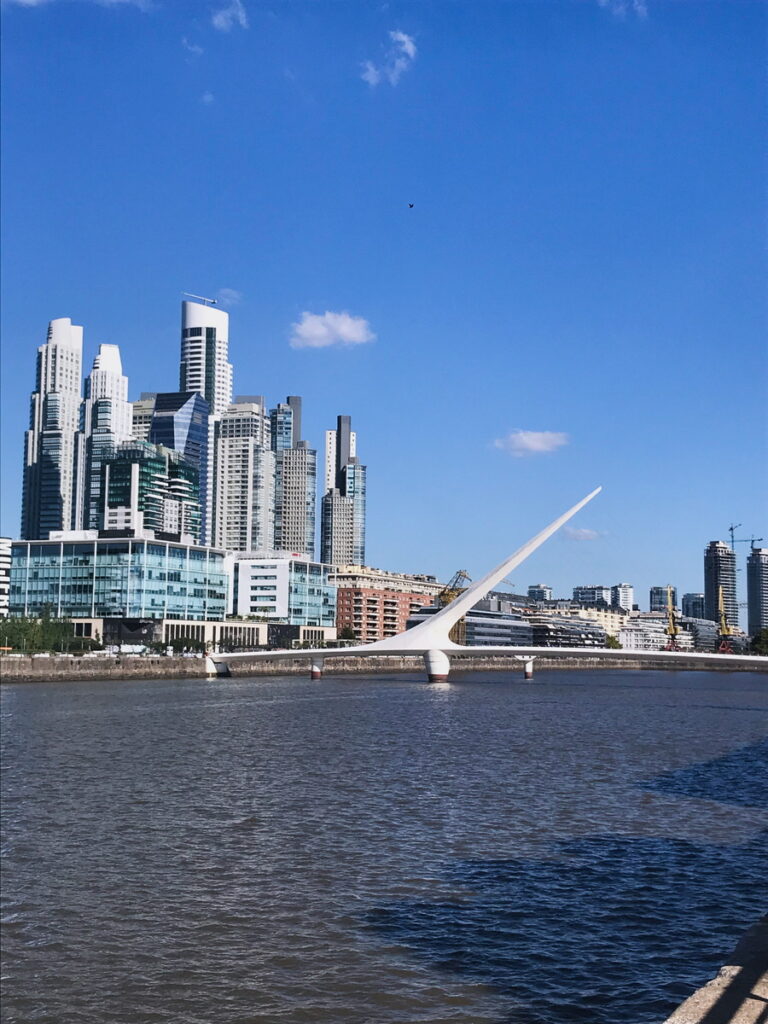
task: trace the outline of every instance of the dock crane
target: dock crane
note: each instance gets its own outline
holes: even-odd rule
[[[678,651],[681,649],[677,641],[680,630],[673,602],[672,594],[674,589],[671,585],[667,585],[666,589],[667,595],[666,609],[667,619],[667,625],[665,631],[668,637],[668,640],[664,650],[669,651]]]
[[[471,583],[471,578],[466,570],[460,569],[453,576],[443,589],[437,594],[437,601],[438,607],[444,607],[457,597],[466,587],[461,585]],[[466,635],[465,618],[461,618],[452,628],[449,634],[450,639],[459,644],[465,644]]]
[[[733,649],[731,639],[733,632],[732,627],[728,624],[724,601],[723,588],[721,584],[718,588],[719,633],[720,642],[718,648],[719,653],[733,654]]]

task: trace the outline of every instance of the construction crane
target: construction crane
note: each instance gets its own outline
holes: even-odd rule
[[[731,524],[728,529],[731,539],[731,548],[735,553],[735,543],[750,543],[751,547],[751,550],[754,550],[755,542],[759,542],[763,541],[763,537],[757,537],[753,535],[748,538],[735,538],[735,531],[743,524]]]
[[[672,598],[673,588],[670,584],[666,586],[667,595],[666,611],[667,617],[667,625],[665,631],[668,637],[668,641],[664,649],[667,651],[677,651],[681,649],[677,641],[680,630]]]
[[[462,584],[471,582],[471,578],[466,570],[460,569],[454,575],[448,583],[437,595],[437,605],[442,608],[447,605],[466,589]],[[448,638],[459,644],[464,644],[466,639],[466,629],[464,616],[451,628]]]
[[[181,294],[188,296],[189,298],[196,299],[203,302],[205,304],[214,305],[218,304],[218,300],[197,295],[190,293],[184,292]]]
[[[725,608],[723,589],[722,584],[718,588],[719,633],[720,642],[718,649],[719,653],[733,653],[733,648],[731,640],[733,633],[733,629],[728,623]]]

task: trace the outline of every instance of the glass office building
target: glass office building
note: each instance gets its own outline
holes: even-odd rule
[[[213,485],[212,462],[208,457],[213,455],[209,450],[209,405],[201,395],[195,392],[157,393],[149,436],[151,443],[181,452],[197,469],[199,474],[199,497],[202,517],[201,526],[201,537],[204,542],[210,540],[209,501]]]
[[[92,539],[13,542],[10,590],[10,615],[15,616],[50,616],[72,618],[115,617],[157,619],[221,620],[225,617],[228,585],[223,552],[213,549],[164,541],[100,537]]]

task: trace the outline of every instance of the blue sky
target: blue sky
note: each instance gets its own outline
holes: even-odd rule
[[[460,566],[477,576],[596,484],[605,490],[579,517],[571,536],[552,540],[518,574],[517,589],[542,579],[566,595],[576,583],[632,581],[645,607],[648,586],[672,582],[682,591],[702,590],[702,548],[734,522],[768,540],[766,477],[765,3],[710,0],[568,0],[377,3],[310,0],[117,3],[4,2],[3,533],[17,534],[22,444],[36,356],[50,318],[68,315],[84,326],[87,367],[99,342],[119,343],[132,394],[177,387],[180,293],[228,294],[236,393],[305,396],[305,436],[318,447],[337,413],[351,413],[369,475],[368,562],[387,568],[449,575]],[[291,347],[295,324],[306,325],[303,337],[332,344]]]

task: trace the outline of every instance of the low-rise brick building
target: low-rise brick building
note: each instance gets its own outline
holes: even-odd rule
[[[337,631],[351,630],[360,642],[368,643],[394,635],[404,630],[408,619],[412,612],[425,605],[431,605],[444,586],[433,576],[395,573],[369,567],[367,566],[336,566],[330,579],[337,587]]]

